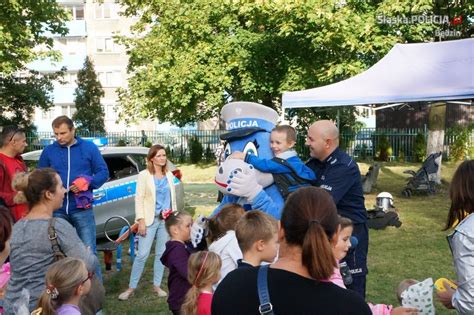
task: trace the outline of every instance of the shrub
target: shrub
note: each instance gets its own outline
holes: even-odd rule
[[[116,146],[122,147],[123,146],[127,146],[127,141],[124,139],[119,139]]]
[[[209,145],[208,145],[205,151],[204,156],[206,161],[209,162],[214,161],[215,159],[214,153],[211,149]]]
[[[378,151],[378,159],[381,161],[388,161],[390,156],[392,156],[392,149],[389,142],[388,137],[384,134],[383,134],[379,137],[377,153]]]
[[[454,141],[450,146],[450,158],[455,161],[461,161],[469,157],[470,153],[469,143],[470,137],[473,128],[473,124],[466,128],[458,125],[448,130],[448,135],[454,137]]]
[[[403,163],[404,161],[405,163],[405,154],[403,150],[399,150],[398,155],[398,161]]]
[[[417,162],[423,162],[426,156],[426,146],[427,146],[425,137],[422,133],[418,133],[415,138],[414,147],[414,151],[415,161]]]
[[[191,163],[197,163],[201,161],[203,156],[203,147],[199,140],[196,136],[194,136],[190,138],[189,143],[190,157]]]

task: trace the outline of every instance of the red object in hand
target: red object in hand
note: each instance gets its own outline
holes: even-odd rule
[[[172,174],[177,178],[180,180],[181,180],[182,176],[182,174],[180,170],[179,169],[175,169],[177,170],[172,171]]]
[[[87,191],[89,187],[89,181],[86,179],[82,177],[78,177],[71,183],[74,185],[80,190],[78,191]]]

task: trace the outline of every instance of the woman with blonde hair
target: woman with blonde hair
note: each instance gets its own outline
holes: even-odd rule
[[[52,218],[53,212],[62,206],[64,195],[66,191],[57,172],[50,168],[35,169],[30,174],[24,173],[17,175],[13,182],[14,189],[19,192],[16,197],[21,199],[16,202],[28,202],[29,213],[14,225],[10,243],[11,249],[10,255],[11,271],[11,277],[7,287],[4,307],[6,314],[18,314],[18,308],[24,304],[28,305],[30,312],[35,308],[38,298],[45,286],[44,277],[49,266],[54,263],[56,259],[48,231],[50,225],[55,227],[56,239],[65,255],[69,257],[75,257],[84,261],[89,271],[94,271],[97,263],[97,259],[90,249],[85,246],[78,236],[75,229],[66,220],[59,218]],[[28,290],[30,295],[29,300],[22,301],[22,289]]]
[[[150,253],[153,242],[156,238],[154,265],[154,274],[153,281],[155,293],[160,297],[166,297],[167,293],[160,288],[165,266],[161,263],[160,259],[165,249],[165,244],[168,239],[168,235],[166,231],[164,218],[172,212],[177,210],[176,191],[175,187],[179,184],[179,180],[168,170],[167,163],[167,157],[165,149],[162,145],[156,144],[149,149],[147,156],[147,168],[139,173],[137,181],[135,201],[135,220],[138,224],[138,254],[133,263],[128,289],[120,294],[118,298],[123,301],[128,300],[133,294],[137,286],[143,272],[146,261]]]

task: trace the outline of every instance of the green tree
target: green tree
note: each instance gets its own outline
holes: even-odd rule
[[[52,55],[53,39],[47,32],[64,35],[68,32],[64,22],[69,19],[67,14],[63,7],[55,1],[44,1],[17,0],[13,1],[0,1],[0,73],[7,74],[11,73],[23,68],[25,64],[39,57],[39,56]],[[47,51],[37,50],[33,51],[33,48],[41,44]]]
[[[105,132],[104,116],[105,116],[104,110],[100,102],[100,98],[104,96],[104,92],[95,72],[93,63],[88,56],[86,57],[83,68],[78,72],[77,79],[77,87],[75,91],[75,99],[76,111],[72,117],[75,122],[79,131],[94,132]]]
[[[22,126],[31,131],[34,129],[32,122],[32,117],[35,108],[39,108],[43,110],[48,110],[53,104],[51,99],[48,94],[53,92],[53,87],[52,80],[58,79],[63,73],[63,71],[55,73],[43,75],[37,72],[33,71],[24,74],[23,76],[7,75],[0,76],[0,125],[5,126],[5,125],[14,124]]]
[[[36,107],[46,111],[53,103],[49,96],[53,89],[52,80],[57,79],[62,73],[58,73],[42,75],[34,71],[25,70],[25,64],[39,57],[53,57],[58,58],[58,54],[52,50],[53,40],[46,32],[66,35],[65,22],[68,18],[67,14],[61,6],[55,1],[42,1],[16,0],[14,1],[0,1],[0,125],[19,124],[30,130],[34,129],[31,117]],[[40,45],[46,49],[32,49]],[[19,71],[23,74],[18,75]]]
[[[251,1],[209,0],[180,1],[154,0],[150,1],[122,0],[128,15],[140,14],[140,20],[134,27],[134,31],[138,36],[120,39],[129,52],[129,88],[119,91],[122,107],[121,118],[128,120],[144,117],[152,117],[180,125],[216,116],[223,105],[230,100],[244,100],[260,102],[276,109],[280,108],[282,92],[317,87],[345,79],[365,70],[379,60],[398,42],[419,42],[433,39],[436,26],[432,23],[397,25],[379,22],[378,16],[408,16],[433,13],[433,0],[371,1],[348,0],[343,1],[306,0],[302,1]],[[292,111],[301,120],[323,116],[335,118],[338,113],[334,110],[322,112],[307,110],[301,112]],[[346,123],[352,125],[355,120],[354,109],[345,109],[339,112],[343,128]]]

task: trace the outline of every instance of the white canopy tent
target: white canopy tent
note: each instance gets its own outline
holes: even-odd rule
[[[283,93],[282,102],[283,110],[291,108],[325,107],[376,104],[399,103],[422,101],[434,101],[467,100],[474,98],[474,38],[441,42],[406,44],[396,44],[387,55],[369,69],[355,76],[340,82],[317,88],[299,91]]]

